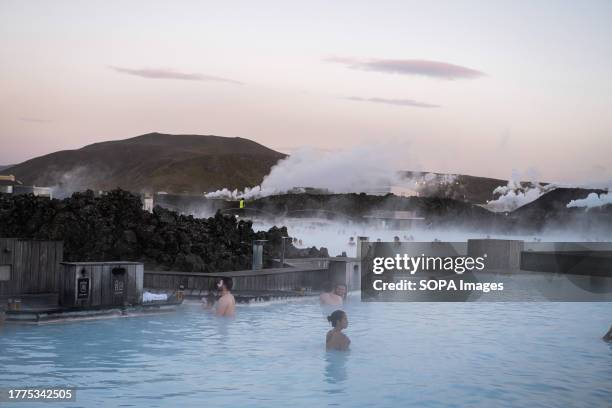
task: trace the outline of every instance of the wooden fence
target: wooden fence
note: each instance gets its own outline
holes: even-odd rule
[[[144,271],[144,287],[154,289],[177,290],[181,285],[187,290],[208,290],[213,288],[216,280],[220,277],[231,277],[233,281],[233,291],[282,291],[295,290],[299,288],[309,288],[313,290],[322,290],[328,282],[345,278],[324,267],[287,267],[264,269],[255,271],[251,270],[240,271],[220,272],[214,274],[191,272],[165,271]]]
[[[60,274],[62,268],[60,264],[63,259],[63,241],[44,241],[22,240],[14,238],[0,238],[0,296],[7,296],[25,294],[57,293],[59,289]]]

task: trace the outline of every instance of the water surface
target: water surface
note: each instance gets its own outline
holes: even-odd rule
[[[239,306],[235,320],[216,319],[196,304],[184,304],[177,313],[137,317],[29,326],[6,325],[0,329],[0,387],[49,386],[73,386],[78,388],[76,401],[65,406],[100,407],[310,407],[318,406],[421,407],[566,407],[570,406],[608,407],[612,406],[612,347],[600,339],[612,322],[612,305],[608,303],[366,303],[355,301],[345,306],[351,324],[346,332],[352,341],[350,353],[325,353],[324,348],[325,333],[328,329],[325,313],[314,299],[293,302]]]

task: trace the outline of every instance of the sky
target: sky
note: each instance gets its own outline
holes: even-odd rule
[[[0,0],[0,164],[16,163],[53,151],[78,148],[94,142],[127,138],[150,132],[241,136],[288,154],[304,147],[329,151],[383,145],[394,150],[398,168],[510,178],[514,171],[549,181],[579,183],[612,180],[612,23],[612,1],[536,1],[275,1],[50,1]]]

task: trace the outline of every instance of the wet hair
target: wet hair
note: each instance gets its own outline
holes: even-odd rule
[[[341,320],[346,316],[345,312],[341,310],[335,310],[331,315],[327,316],[327,320],[331,323],[332,327],[336,327],[337,323]]]
[[[233,281],[231,277],[222,277],[218,279],[217,282],[222,282],[225,287],[226,287],[228,291],[232,291],[231,290],[233,286]]]

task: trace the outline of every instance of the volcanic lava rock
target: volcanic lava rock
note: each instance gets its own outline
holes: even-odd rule
[[[263,239],[268,241],[264,248],[264,260],[267,266],[272,265],[272,259],[279,257],[282,237],[288,235],[285,227],[274,227],[266,232],[255,232],[250,221],[238,220],[233,216],[225,216],[218,212],[213,218],[201,219],[179,214],[157,206],[152,213],[144,211],[139,197],[123,190],[113,190],[102,196],[98,197],[91,191],[74,194],[70,197],[62,200],[42,198],[31,195],[14,195],[0,194],[0,236],[33,239],[64,241],[64,260],[69,261],[104,261],[123,260],[144,262],[149,268],[189,271],[212,272],[247,269],[252,265],[252,240]],[[327,250],[312,248],[306,251],[297,250],[289,242],[286,249],[286,257],[313,256],[327,256]]]

